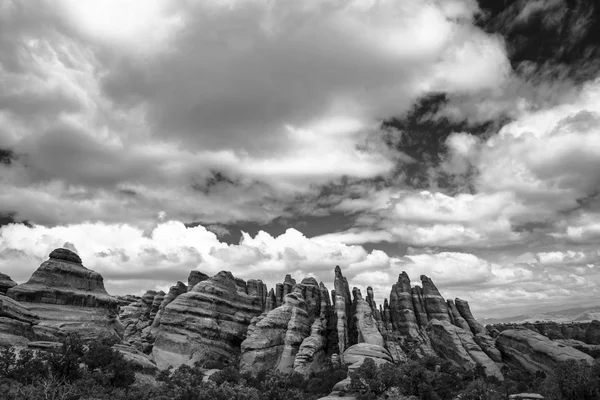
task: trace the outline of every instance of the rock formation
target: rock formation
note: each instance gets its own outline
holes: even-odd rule
[[[446,321],[439,321],[433,318],[429,323],[427,329],[431,339],[432,346],[436,352],[457,365],[465,369],[472,369],[477,365],[484,367],[485,371],[488,376],[493,376],[500,380],[504,379],[497,365],[483,351],[475,342],[472,333],[454,325]]]
[[[500,351],[496,348],[494,339],[489,335],[484,327],[476,321],[471,312],[468,302],[464,300],[457,298],[455,300],[455,308],[466,323],[471,332],[474,334],[474,340],[491,359],[496,362],[502,362],[502,357]],[[469,330],[464,328],[462,329]]]
[[[365,343],[359,343],[348,348],[343,355],[345,365],[348,367],[349,371],[352,371],[359,367],[363,363],[366,358],[372,358],[377,366],[378,365],[394,362],[388,351],[383,347],[378,345]]]
[[[116,312],[118,301],[107,293],[104,287],[102,275],[84,267],[79,256],[67,249],[56,249],[50,253],[50,258],[37,269],[26,283],[12,287],[6,292],[8,296],[20,302],[40,303],[72,306],[105,308]]]
[[[164,297],[154,318],[151,326],[153,335],[155,335],[157,330],[160,325],[160,321],[167,305],[169,304],[179,296],[182,294],[187,292],[188,288],[182,281],[178,281],[176,285],[170,287],[168,294],[164,296]]]
[[[242,372],[251,372],[274,369],[284,372],[291,372],[294,367],[294,361],[301,345],[310,332],[309,318],[306,303],[299,288],[296,288],[293,292],[286,294],[283,300],[283,304],[271,311],[258,321],[241,345],[242,352],[240,365]]]
[[[590,357],[573,347],[596,354],[595,343],[600,343],[600,321],[582,324],[528,323],[527,329],[509,330],[504,326],[494,330],[498,338],[494,338],[474,318],[467,302],[461,299],[445,300],[430,278],[421,275],[422,287],[412,286],[407,274],[403,271],[392,286],[389,298],[377,306],[372,287],[367,287],[366,298],[357,287],[350,292],[348,282],[339,266],[334,269],[334,288],[331,292],[313,277],[304,278],[299,283],[289,275],[269,291],[261,280],[251,279],[247,282],[224,271],[210,278],[198,271],[191,271],[187,284],[178,281],[168,292],[147,291],[142,297],[130,296],[113,297],[106,293],[101,276],[83,266],[78,255],[67,249],[56,249],[25,284],[17,285],[4,275],[0,275],[0,290],[6,286],[7,297],[0,294],[0,346],[29,344],[36,349],[51,346],[65,333],[75,331],[90,339],[108,335],[122,338],[122,343],[114,347],[150,375],[169,366],[217,361],[227,364],[240,360],[240,370],[255,372],[265,369],[277,369],[284,372],[294,371],[306,375],[319,371],[331,362],[342,363],[352,370],[370,356],[376,363],[403,362],[414,356],[437,355],[465,369],[482,366],[488,375],[503,379],[498,366],[506,362],[531,371],[539,370],[550,371],[560,361],[571,359],[589,361]],[[335,386],[342,391],[350,383],[347,379]],[[539,333],[558,338],[562,342],[554,342]]]
[[[375,318],[373,315],[373,310],[367,301],[363,299],[360,290],[356,288],[353,289],[354,299],[353,303],[354,315],[353,314],[354,322],[354,326],[356,326],[357,336],[357,343],[364,343],[376,345],[381,347],[385,347],[384,339],[380,332]]]
[[[1,273],[0,274],[0,294],[5,295],[8,289],[9,289],[17,285],[17,283],[12,280],[8,275]]]
[[[171,365],[176,367],[182,364],[192,365],[195,361],[206,361],[213,360],[228,363],[235,359],[240,353],[240,345],[245,338],[250,321],[262,313],[261,299],[239,290],[234,276],[229,272],[222,271],[207,280],[199,282],[189,291],[179,296],[165,307],[156,336],[152,351],[156,364],[161,369]]]
[[[504,357],[503,359],[532,373],[534,373],[540,370],[550,374],[559,362],[570,360],[577,360],[592,363],[594,359],[586,354],[569,346],[554,342],[547,337],[527,329],[517,329],[502,331],[496,340],[496,344]]]
[[[0,295],[0,347],[4,347],[14,345],[23,345],[35,338],[33,327],[39,323],[39,317],[33,313],[26,307],[22,305],[10,298]]]
[[[107,293],[104,287],[102,276],[98,273],[88,269],[82,265],[80,257],[70,250],[61,248],[51,252],[48,260],[41,264],[26,283],[8,289],[7,296],[19,302],[25,303],[32,312],[40,317],[40,322],[33,327],[36,338],[42,340],[55,341],[67,332],[77,332],[82,335],[84,339],[91,339],[104,336],[120,337],[123,328],[117,318],[118,300]]]
[[[349,320],[351,313],[351,301],[349,287],[346,278],[342,275],[340,266],[336,266],[334,272],[335,272],[334,283],[334,294],[332,297],[334,302],[335,316],[338,345],[338,354],[343,354],[346,348],[351,345],[350,339],[352,335]]]
[[[192,271],[191,271],[188,277],[188,291],[191,291],[193,287],[197,284],[201,282],[209,279],[209,276],[199,271],[194,270]]]
[[[450,315],[449,316],[447,305],[445,301],[431,279],[424,275],[421,275],[422,289],[422,294],[427,315],[429,321],[436,319],[439,321],[444,321],[451,322]]]

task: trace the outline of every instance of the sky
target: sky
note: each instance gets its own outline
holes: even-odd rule
[[[0,270],[20,283],[26,281],[54,248],[66,245],[78,250],[85,266],[102,274],[109,294],[141,293],[149,289],[166,290],[195,268],[210,275],[225,269],[244,279],[262,279],[271,288],[289,273],[298,281],[312,275],[332,289],[334,266],[340,265],[352,288],[372,286],[380,303],[404,270],[417,285],[421,274],[431,277],[445,297],[467,299],[476,317],[496,317],[600,303],[600,11],[593,0],[308,0],[294,3],[269,0],[150,0],[22,1],[0,0]]]

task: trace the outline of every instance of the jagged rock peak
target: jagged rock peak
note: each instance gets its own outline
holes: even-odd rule
[[[354,301],[363,300],[363,298],[360,289],[356,287],[353,287],[352,291],[353,299]]]
[[[286,274],[285,278],[284,279],[284,284],[287,283],[294,285],[296,284],[296,283],[295,279],[292,278],[290,274]]]
[[[425,275],[421,275],[420,278],[422,282],[422,292],[425,308],[429,321],[433,319],[437,319],[441,321],[445,321],[452,322],[448,311],[448,307],[446,302],[437,288],[431,279]]]
[[[405,271],[402,271],[398,278],[398,282],[401,286],[401,291],[410,293],[411,287],[411,283],[410,279],[408,275]]]
[[[190,290],[198,283],[206,280],[209,279],[209,276],[199,271],[195,270],[194,270],[192,271],[191,271],[188,277],[188,291]]]
[[[319,284],[315,278],[313,277],[305,277],[301,282],[301,284],[306,285],[310,285],[319,286]]]
[[[72,262],[78,264],[82,264],[82,261],[79,255],[72,251],[68,249],[62,248],[58,248],[49,253],[49,258],[64,261]]]

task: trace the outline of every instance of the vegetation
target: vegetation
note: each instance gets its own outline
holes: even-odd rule
[[[76,336],[65,337],[61,347],[45,351],[28,349],[17,352],[10,349],[0,350],[0,397],[7,400],[132,400],[136,399],[167,400],[314,400],[329,394],[336,383],[348,376],[346,369],[330,367],[307,378],[298,374],[285,374],[275,371],[263,371],[256,375],[242,374],[233,366],[219,365],[223,368],[208,377],[206,367],[214,364],[199,364],[161,371],[154,379],[136,373],[135,367],[128,363],[119,352],[113,349],[111,341],[100,341],[86,345]],[[600,362],[591,365],[571,361],[561,364],[555,374],[547,376],[541,372],[535,375],[504,368],[505,381],[501,382],[485,376],[482,368],[466,371],[436,357],[427,357],[396,365],[392,364],[378,365],[368,357],[361,367],[350,373],[349,391],[360,400],[505,400],[511,393],[530,392],[541,393],[549,400],[591,400],[600,398]]]
[[[377,367],[373,361],[368,359],[355,371],[351,374],[351,386],[358,400],[455,400],[501,400],[508,399],[509,394],[528,392],[540,393],[548,400],[600,400],[600,359],[591,366],[584,362],[568,361],[560,364],[553,375],[547,375],[542,372],[531,374],[505,367],[503,370],[505,378],[504,382],[485,376],[483,369],[477,368],[473,371],[465,371],[455,366],[451,362],[442,360],[436,357],[427,357],[420,360],[414,360],[398,365],[385,364]]]

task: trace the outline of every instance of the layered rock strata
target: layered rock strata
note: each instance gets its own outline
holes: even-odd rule
[[[0,294],[5,295],[8,289],[13,288],[11,287],[17,286],[17,283],[12,280],[8,275],[1,273],[0,274]]]
[[[500,380],[504,379],[500,370],[493,360],[475,343],[472,333],[454,325],[446,321],[439,321],[433,318],[429,323],[427,328],[433,348],[438,354],[451,361],[464,369],[472,369],[477,365],[481,365],[485,370],[486,376],[492,376]]]
[[[283,300],[283,304],[266,314],[257,322],[241,345],[241,360],[240,365],[242,372],[251,372],[274,369],[284,372],[291,372],[294,368],[294,362],[301,345],[310,332],[309,317],[306,303],[299,288],[296,288],[293,292],[286,294]],[[319,327],[315,326],[317,335]]]
[[[33,327],[39,323],[39,317],[30,311],[30,309],[8,297],[0,294],[0,347],[6,347],[14,345],[24,345],[35,338]]]
[[[118,301],[107,293],[104,287],[102,275],[83,266],[78,255],[66,249],[56,249],[50,253],[49,258],[37,269],[26,283],[12,287],[6,292],[7,296],[20,302],[37,303],[71,306],[102,308],[117,312]]]
[[[161,369],[170,366],[176,367],[182,364],[192,365],[195,361],[205,362],[211,360],[229,363],[240,355],[240,345],[246,337],[246,332],[252,319],[262,313],[261,298],[247,294],[242,290],[238,290],[238,283],[230,272],[222,271],[207,280],[198,283],[189,291],[179,296],[165,307],[156,336],[152,352],[157,365]]]
[[[33,328],[35,339],[40,340],[55,341],[65,334],[71,332],[78,332],[85,340],[90,340],[100,337],[121,337],[123,328],[118,319],[117,312],[120,302],[105,291],[102,275],[83,266],[80,257],[68,249],[60,248],[51,252],[48,260],[41,264],[26,283],[8,289],[7,296],[19,302],[26,304],[29,309],[41,319]]]
[[[527,329],[517,329],[502,331],[497,338],[496,344],[503,355],[505,360],[532,373],[539,371],[543,371],[550,374],[561,361],[574,360],[586,362],[591,365],[593,361],[592,357],[572,347],[561,344],[553,341],[547,337]]]

